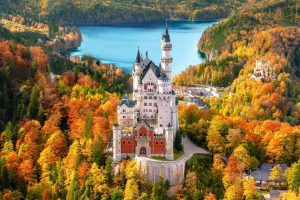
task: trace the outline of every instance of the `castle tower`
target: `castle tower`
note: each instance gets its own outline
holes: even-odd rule
[[[171,80],[172,72],[172,67],[171,67],[173,59],[171,54],[172,48],[172,46],[168,29],[167,25],[166,28],[166,29],[162,36],[161,43],[162,53],[161,64],[162,68],[166,74],[169,79]]]
[[[122,159],[121,146],[121,132],[120,128],[118,124],[117,124],[113,126],[113,160],[116,162],[121,160]]]
[[[139,48],[137,54],[136,59],[134,65],[132,74],[133,78],[133,99],[136,100],[137,100],[138,91],[140,82],[140,76],[142,72],[142,60],[139,50]]]
[[[173,142],[174,136],[173,129],[170,125],[170,123],[167,128],[166,127],[165,132],[166,145],[165,149],[166,149],[165,153],[165,157],[170,160],[174,160],[173,153]]]

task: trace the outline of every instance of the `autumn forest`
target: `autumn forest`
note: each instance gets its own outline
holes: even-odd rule
[[[271,190],[281,190],[285,191],[279,198],[286,200],[300,200],[300,18],[300,3],[292,0],[206,1],[173,1],[169,12],[164,12],[168,5],[168,1],[126,1],[127,6],[121,1],[73,1],[69,4],[67,0],[53,1],[44,0],[36,5],[34,0],[22,1],[6,1],[0,7],[1,16],[0,35],[0,199],[8,200],[31,199],[62,199],[75,200],[79,199],[128,200],[198,199],[213,200],[217,199],[238,200],[243,199],[250,200],[263,199],[263,195]],[[117,122],[117,106],[123,95],[132,92],[132,75],[112,64],[105,64],[88,55],[82,57],[82,63],[71,62],[62,52],[79,46],[82,39],[81,33],[75,26],[78,19],[80,24],[100,24],[160,20],[167,18],[182,18],[192,20],[217,18],[221,21],[207,29],[199,40],[198,49],[208,58],[204,63],[189,67],[174,77],[173,82],[176,86],[210,85],[222,88],[222,97],[201,97],[201,101],[208,105],[207,110],[179,101],[179,136],[187,137],[197,145],[209,151],[211,156],[194,155],[186,164],[184,183],[170,196],[170,184],[162,178],[156,183],[147,180],[140,171],[135,159],[123,159],[118,166],[118,173],[115,173],[115,165],[107,149],[111,141],[113,125]],[[268,60],[276,76],[259,79],[250,78],[255,71],[256,61]],[[259,188],[253,176],[244,177],[267,163],[272,165],[268,182],[262,183]],[[75,15],[74,8],[79,11],[80,16]],[[25,5],[24,11],[17,5]],[[287,165],[286,169],[282,169],[282,164]]]

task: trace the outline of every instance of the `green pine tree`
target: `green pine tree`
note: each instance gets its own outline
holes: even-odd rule
[[[89,111],[86,118],[84,125],[84,134],[85,138],[89,139],[90,137],[91,139],[92,133],[92,129],[93,117],[93,113],[90,111]]]
[[[45,119],[44,112],[44,110],[41,103],[39,106],[37,117],[37,120],[41,123],[39,124],[43,124]]]
[[[154,183],[152,190],[151,199],[152,200],[163,200],[167,199],[167,191],[169,187],[169,184],[168,183],[164,181],[162,176],[160,176],[160,182],[158,183]]]
[[[182,141],[182,137],[179,131],[177,131],[176,134],[174,142],[174,149],[178,151],[182,151],[183,150]]]
[[[76,170],[74,170],[72,176],[71,182],[68,188],[67,193],[67,200],[78,200],[80,196],[80,188],[78,180],[78,176],[76,172]]]
[[[104,166],[105,164],[106,156],[104,150],[105,152],[105,145],[101,137],[100,136],[96,136],[93,142],[92,147],[92,153],[91,158],[92,156],[92,162],[94,162],[98,164],[98,166]]]
[[[107,156],[106,161],[105,172],[104,170],[105,181],[108,186],[112,186],[113,184],[113,179],[114,173],[112,164],[111,157],[109,156]]]
[[[28,104],[26,117],[28,118],[32,118],[33,119],[37,116],[38,112],[38,106],[37,108],[38,102],[38,88],[36,84],[32,89],[32,91],[30,97],[29,104]]]
[[[125,197],[123,197],[123,193],[121,189],[117,187],[118,188],[115,188],[113,192],[111,194],[111,200],[121,200]]]

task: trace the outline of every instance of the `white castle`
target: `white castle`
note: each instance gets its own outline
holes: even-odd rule
[[[275,70],[274,66],[271,66],[270,62],[267,60],[263,59],[261,60],[256,60],[256,67],[255,65],[254,71],[251,77],[252,78],[256,80],[260,80],[259,79],[264,81],[265,80],[268,78],[277,78],[277,75],[275,74]]]
[[[133,99],[130,99],[126,94],[118,106],[118,123],[113,128],[113,157],[114,161],[119,161],[123,158],[139,156],[152,157],[164,157],[173,161],[173,143],[178,127],[178,100],[172,89],[172,85],[171,81],[172,75],[172,63],[173,59],[171,54],[172,48],[168,27],[166,29],[162,36],[161,42],[162,54],[161,63],[158,67],[149,59],[147,54],[144,60],[138,50],[132,73],[133,79]]]

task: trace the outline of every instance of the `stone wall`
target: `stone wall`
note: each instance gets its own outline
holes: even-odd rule
[[[164,179],[169,181],[171,186],[175,186],[182,185],[184,181],[185,168],[185,164],[187,160],[188,160],[193,156],[191,155],[187,157],[186,158],[175,161],[162,161],[141,157],[136,157],[136,159],[142,173],[144,174],[145,178],[155,183],[159,183],[160,174]]]

